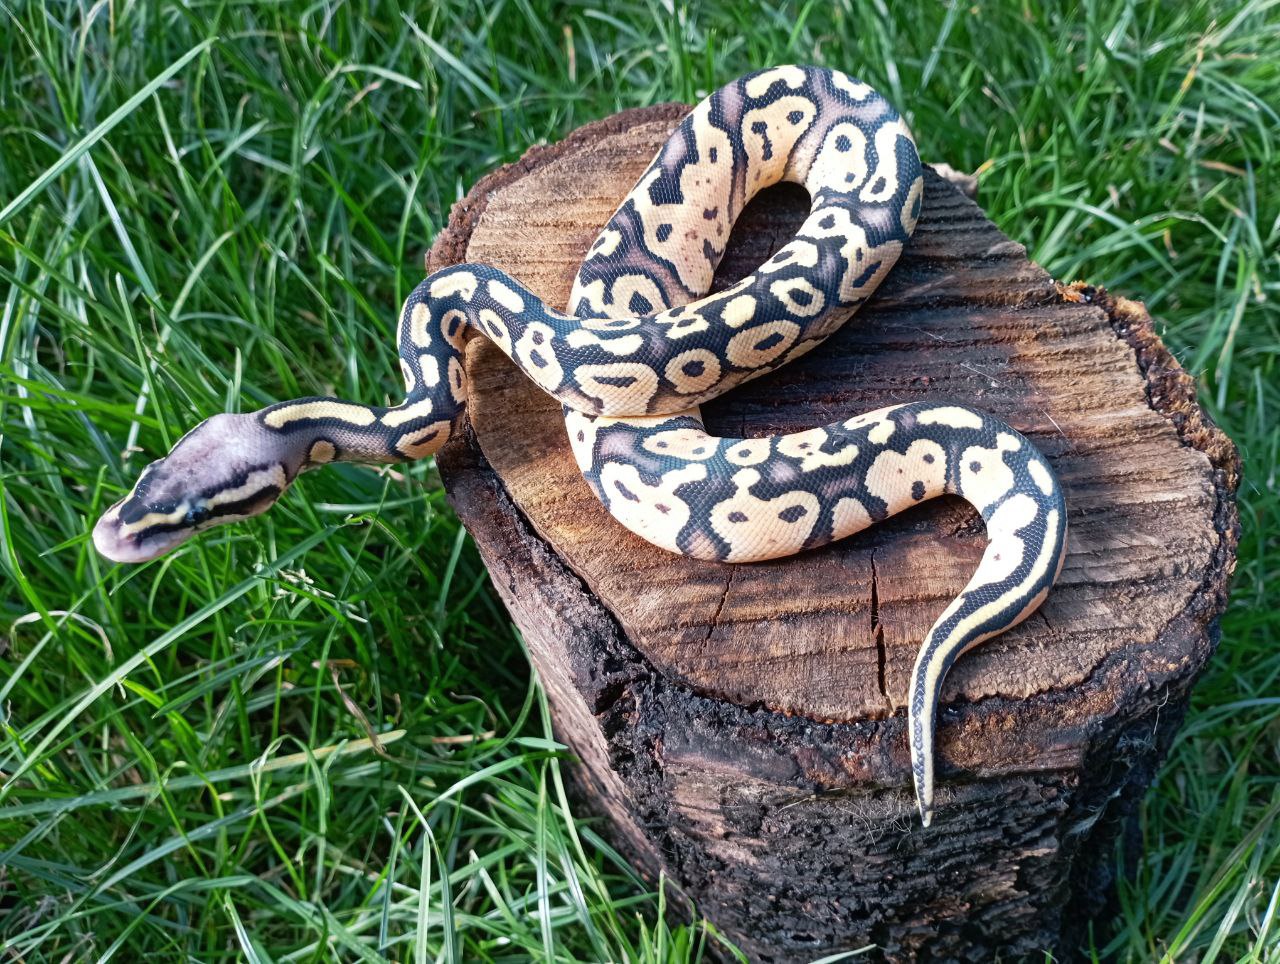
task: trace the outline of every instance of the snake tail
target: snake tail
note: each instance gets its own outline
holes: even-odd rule
[[[908,734],[917,804],[925,828],[934,818],[934,737],[942,680],[958,656],[976,645],[1017,625],[1038,608],[1058,577],[1065,558],[1067,530],[1066,509],[1062,489],[1045,459],[1025,437],[980,412],[956,407],[956,420],[967,419],[974,429],[958,431],[947,440],[950,453],[946,491],[959,495],[978,508],[985,522],[988,542],[978,567],[963,591],[946,609],[927,633],[913,668],[908,691]]]
[[[986,523],[988,543],[975,574],[926,635],[909,684],[908,731],[917,802],[926,827],[933,817],[933,722],[943,678],[956,658],[967,649],[1018,624],[1040,605],[1059,573],[1066,547],[1066,512],[1062,489],[1046,460],[1031,442],[999,419],[962,405],[941,401],[900,404],[818,428],[764,438],[726,438],[709,435],[696,414],[639,421],[567,414],[571,445],[584,476],[615,519],[650,542],[678,553],[710,560],[750,562],[786,556],[846,538],[918,504],[943,495],[958,495],[976,508]]]

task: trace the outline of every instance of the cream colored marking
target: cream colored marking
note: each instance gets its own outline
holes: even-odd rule
[[[333,461],[336,455],[336,450],[331,442],[321,439],[312,444],[307,456],[307,461],[312,464],[317,465],[326,464]]]
[[[983,425],[982,417],[973,411],[956,406],[943,406],[919,412],[916,420],[921,424],[931,425],[936,424],[958,429],[980,429]]]
[[[598,400],[601,405],[601,413],[613,415],[645,414],[649,402],[657,391],[658,383],[657,373],[648,365],[632,362],[620,362],[608,364],[580,366],[572,373],[582,391],[587,395]],[[612,385],[598,380],[601,378],[633,379],[631,383],[625,386]]]
[[[131,535],[145,530],[153,526],[158,525],[179,523],[183,521],[189,507],[189,503],[183,503],[179,508],[170,513],[150,512],[134,522],[122,525],[118,531],[121,536]]]
[[[644,449],[654,454],[693,462],[704,461],[714,456],[718,449],[718,440],[707,435],[705,431],[686,427],[655,432],[646,437],[642,444]]]
[[[673,357],[664,368],[664,375],[679,394],[693,394],[707,390],[717,383],[721,375],[721,364],[717,355],[706,349],[694,348]],[[684,369],[691,364],[695,365],[702,364],[701,374],[695,375],[686,374]]]
[[[902,251],[902,242],[890,241],[873,248],[866,247],[864,234],[857,227],[854,238],[840,250],[847,267],[840,284],[840,299],[847,303],[852,302],[859,303],[865,299],[867,293],[875,291],[896,263]],[[876,264],[876,269],[867,275],[866,266]],[[857,250],[860,246],[864,252],[862,258],[858,259]]]
[[[972,591],[994,583],[987,575],[998,566],[993,557],[998,554],[1004,556],[1004,547],[1016,528],[1024,527],[1034,519],[1036,509],[1034,501],[1023,493],[1010,499],[1010,503],[1021,500],[1030,504],[1030,510],[1025,506],[1017,507],[998,521],[999,510],[987,525],[989,543],[979,567],[961,595],[944,612],[935,625],[940,625],[955,614],[965,603]],[[1025,595],[1028,588],[1042,580],[1051,565],[1057,565],[1052,539],[1046,539],[1038,547],[1037,554],[1026,577],[1016,585],[1007,589],[995,599],[979,607],[959,622],[950,634],[950,639],[962,639],[971,631]],[[1053,533],[1058,523],[1058,509],[1052,509],[1046,515],[1046,530]],[[961,652],[966,651],[990,635],[986,635],[965,645]],[[925,643],[926,648],[932,636],[932,630]],[[1010,623],[1001,630],[1009,628],[1015,623]]]
[[[448,376],[450,392],[455,402],[462,404],[466,402],[466,376],[460,360],[458,356],[453,356],[448,363]]]
[[[251,497],[273,486],[282,492],[289,483],[283,467],[278,464],[249,473],[242,484],[236,487],[222,490],[207,498],[204,504],[211,509],[223,505],[237,502]]]
[[[895,429],[895,423],[888,417],[902,406],[892,406],[887,408],[859,415],[842,423],[844,428],[851,431],[872,425],[867,434],[868,441],[876,445],[884,445],[893,434]]]
[[[418,364],[422,374],[423,387],[433,388],[438,385],[440,376],[439,361],[435,354],[424,353],[419,356]]]
[[[723,323],[730,327],[737,328],[751,321],[755,316],[757,305],[756,299],[750,295],[739,295],[723,307],[721,315]]]
[[[478,278],[471,272],[462,271],[449,274],[433,281],[429,288],[430,296],[437,298],[444,298],[456,294],[461,295],[464,301],[468,302],[472,300],[478,285]]]
[[[433,407],[432,399],[428,397],[411,404],[392,409],[385,413],[381,420],[384,425],[394,428],[420,418],[428,417],[432,413]]]
[[[1038,506],[1033,498],[1020,492],[998,505],[987,525],[989,542],[1001,541],[999,550],[985,555],[973,579],[976,587],[979,579],[983,585],[995,584],[1005,581],[1025,558],[1026,554],[1025,542],[1017,533],[1033,522],[1038,512]],[[1005,546],[1011,547],[1007,552]]]
[[[505,320],[496,312],[491,309],[486,308],[480,310],[477,315],[484,333],[497,346],[510,356],[512,348],[509,330]]]
[[[622,240],[621,232],[611,229],[605,229],[601,233],[589,251],[589,257],[607,257],[613,254],[617,249]]]
[[[884,451],[876,457],[867,473],[865,484],[869,492],[886,503],[887,512],[891,515],[923,500],[940,494],[945,491],[946,473],[946,454],[941,445],[930,439],[918,439],[910,443],[904,455],[889,449]],[[923,483],[923,496],[921,500],[915,500],[913,490],[915,482]]]
[[[896,428],[896,424],[891,420],[887,418],[882,418],[868,433],[867,437],[869,442],[879,445],[884,445],[893,434]]]
[[[358,426],[368,426],[376,420],[376,415],[370,408],[357,404],[332,401],[317,401],[290,405],[270,411],[263,418],[264,424],[272,428],[281,428],[294,421],[317,419],[334,419]]]
[[[877,165],[858,195],[860,200],[870,203],[885,203],[891,200],[899,188],[896,146],[899,138],[905,138],[911,142],[911,135],[904,122],[900,118],[893,121],[882,123],[875,132],[874,141],[878,157]],[[876,190],[877,184],[881,185],[880,189]]]
[[[791,321],[779,320],[742,330],[731,338],[726,348],[726,356],[733,365],[747,369],[761,369],[788,350],[797,340],[801,331],[800,326]],[[774,335],[777,339],[775,343],[763,348],[756,347]]]
[[[532,322],[527,327],[515,345],[514,353],[523,371],[537,384],[547,392],[554,392],[564,382],[564,371],[557,357],[552,343],[555,336],[554,330],[549,326],[540,322]],[[534,356],[543,363],[539,366]]]
[[[581,277],[575,278],[570,298],[569,307],[572,312],[580,311],[584,306],[592,317],[580,318],[579,322],[582,326],[590,328],[598,327],[609,327],[610,318],[601,316],[618,316],[618,311],[608,307],[608,297],[605,280],[598,278],[588,283],[584,283]],[[623,327],[634,327],[637,319],[628,319],[632,324]]]
[[[695,311],[687,310],[678,316],[673,316],[671,312],[665,312],[654,319],[655,323],[662,327],[663,333],[668,340],[675,341],[708,330],[710,326],[709,322],[700,314]]]
[[[779,453],[800,462],[800,470],[807,473],[816,469],[848,465],[856,459],[860,447],[853,443],[848,443],[834,453],[823,451],[822,446],[832,437],[826,428],[820,427],[783,436],[778,439],[777,448]]]
[[[745,91],[748,97],[757,98],[764,96],[772,85],[780,80],[788,87],[794,89],[803,86],[807,77],[807,73],[803,68],[793,65],[784,65],[767,70],[749,80],[745,86]],[[840,76],[835,71],[832,76]]]
[[[634,315],[630,306],[633,298],[638,295],[656,309],[666,303],[661,290],[657,283],[647,275],[639,273],[628,273],[614,279],[608,290],[608,296],[602,298],[602,307],[597,309],[615,317],[603,320],[589,319],[582,322],[585,326],[591,327],[600,326],[598,330],[619,331],[635,326],[620,324],[621,319]],[[596,282],[601,285],[603,291],[603,282]]]
[[[736,493],[711,508],[710,517],[712,528],[729,546],[724,562],[758,561],[793,554],[803,547],[819,517],[820,503],[815,494],[802,490],[786,492],[771,499],[759,499],[748,490],[762,478],[756,468],[742,468],[733,475]],[[782,515],[797,510],[798,514],[788,523]]]
[[[752,439],[739,439],[726,449],[726,458],[732,464],[744,467],[757,465],[765,461],[770,457],[772,450],[771,440],[767,438],[756,438]]]
[[[395,443],[395,450],[408,459],[419,459],[431,455],[441,447],[449,436],[450,425],[448,421],[438,421],[423,428],[402,435]]]
[[[872,525],[874,521],[861,501],[852,497],[845,497],[838,500],[832,512],[832,541],[838,540],[862,531]]]
[[[406,389],[406,393],[412,393],[416,385],[416,376],[414,371],[402,357],[399,360],[402,376]],[[431,357],[428,354],[421,357]]]
[[[642,223],[644,248],[674,267],[685,293],[678,301],[689,300],[709,290],[712,279],[712,268],[704,254],[704,245],[709,242],[715,250],[722,250],[728,238],[728,226],[737,210],[732,210],[734,179],[730,176],[734,155],[729,135],[710,122],[710,101],[704,101],[690,113],[688,120],[696,149],[696,157],[687,157],[684,143],[673,141],[661,149],[656,163],[629,194]],[[650,195],[651,187],[660,177],[669,177],[677,161],[684,161],[678,175],[681,195],[692,202],[674,204],[653,204]],[[615,291],[610,301],[609,312],[625,315],[630,314],[629,302]],[[660,292],[651,302],[655,307],[669,302]],[[715,211],[715,218],[704,218],[705,211]],[[717,158],[715,162],[710,161],[713,150]]]
[[[1013,472],[1005,463],[1000,449],[971,446],[960,455],[960,493],[980,510],[984,510],[1006,495],[1014,485]]]
[[[818,247],[810,241],[800,238],[795,238],[760,266],[760,273],[769,274],[790,267],[814,267],[818,264],[819,251]]]
[[[1028,549],[1025,540],[1015,535],[1007,535],[1002,538],[1000,552],[993,555],[988,559],[984,558],[979,572],[988,585],[997,584],[1009,578],[1024,559]],[[1001,505],[998,512],[1010,506],[1020,496]]]
[[[585,473],[594,466],[594,447],[599,428],[599,420],[575,410],[568,410],[565,416],[566,428],[575,460],[581,472]]]
[[[807,176],[805,185],[812,195],[823,187],[841,193],[851,193],[860,189],[865,182],[868,173],[867,144],[866,136],[858,126],[850,122],[843,122],[835,125],[827,132]],[[836,145],[840,138],[846,138],[850,147],[845,151],[838,150]]]
[[[793,315],[804,318],[815,316],[823,310],[827,301],[822,291],[806,279],[801,277],[773,281],[769,287],[770,292],[781,301]],[[797,293],[808,295],[810,300],[803,302],[796,298]]]
[[[663,474],[656,485],[646,483],[634,465],[608,462],[601,469],[599,483],[602,497],[610,514],[630,530],[650,542],[673,552],[680,552],[677,540],[691,513],[690,507],[674,493],[677,488],[687,483],[704,480],[707,476],[707,467],[700,463],[691,463]],[[618,487],[619,482],[634,499],[626,497]]]
[[[411,314],[410,325],[410,333],[412,345],[421,349],[429,347],[431,343],[431,335],[428,327],[432,318],[428,307],[425,303],[418,303],[414,308]]]
[[[461,351],[464,347],[467,328],[467,322],[465,313],[458,309],[452,309],[444,314],[440,321],[440,328],[442,336],[455,350]]]
[[[1028,462],[1028,472],[1042,493],[1047,496],[1052,494],[1054,486],[1054,480],[1047,468],[1039,460],[1033,459]]]
[[[570,312],[577,312],[582,305],[586,305],[592,312],[602,313],[606,311],[605,280],[598,278],[585,285],[580,276],[575,279],[569,302]],[[584,324],[590,319],[583,319]]]
[[[923,177],[917,177],[910,189],[900,212],[900,224],[903,231],[909,236],[914,230],[918,219],[918,205],[922,197],[923,189]]]
[[[994,582],[987,576],[995,561],[993,557],[997,554],[1003,556],[1003,541],[1017,529],[1033,521],[1036,511],[1035,502],[1023,493],[1009,499],[1031,503],[1029,513],[1026,505],[1016,507],[1014,513],[1006,513],[997,521],[998,510],[986,525],[988,544],[977,569],[960,595],[954,598],[934,623],[935,628],[954,616],[966,603],[970,593]],[[958,638],[960,634],[958,629],[952,633],[952,638]],[[1051,510],[1051,518],[1056,518],[1056,510]],[[933,631],[925,640],[926,647]],[[1018,555],[1019,562],[1024,556]]]
[[[873,94],[874,90],[870,85],[859,82],[839,71],[831,71],[830,76],[834,87],[844,92],[855,102],[860,102]]]
[[[798,232],[802,237],[819,239],[828,237],[849,238],[862,229],[853,223],[848,207],[829,205],[810,212]]]
[[[800,229],[800,235],[812,238],[836,237],[842,240],[840,253],[845,269],[839,285],[839,299],[845,303],[860,301],[862,292],[873,291],[897,261],[902,249],[901,241],[889,241],[872,248],[862,226],[853,222],[846,208],[828,206],[810,214]],[[867,270],[874,265],[879,266],[868,275]]]
[[[595,331],[581,328],[570,331],[565,340],[569,347],[576,349],[592,346],[598,347],[607,352],[616,356],[632,355],[643,347],[644,340],[642,335],[632,334],[615,337],[603,337]]]
[[[488,293],[493,300],[514,313],[519,313],[525,311],[525,302],[519,293],[498,279],[493,279],[488,282]]]
[[[802,172],[788,170],[796,142],[808,131],[817,114],[817,106],[806,96],[793,95],[780,98],[767,106],[749,110],[741,121],[741,132],[747,159],[747,197],[752,196],[757,191],[777,183],[790,173],[797,182],[804,183]],[[801,114],[802,120],[796,124],[790,123],[789,116],[795,113]],[[756,130],[759,124],[765,126],[763,131]],[[769,149],[766,157],[766,142]]]

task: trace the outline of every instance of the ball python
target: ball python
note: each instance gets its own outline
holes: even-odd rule
[[[833,69],[784,65],[745,76],[714,92],[686,115],[590,247],[574,283],[568,313],[549,306],[518,281],[492,266],[464,263],[432,273],[410,293],[399,318],[396,341],[407,395],[401,404],[385,408],[332,397],[310,397],[274,404],[248,414],[214,414],[183,436],[166,456],[146,467],[128,495],[105,512],[92,531],[96,548],[111,561],[137,562],[155,558],[209,527],[255,516],[270,507],[302,472],[337,461],[391,463],[430,457],[460,428],[467,397],[463,344],[473,334],[490,338],[536,385],[562,402],[572,455],[591,489],[618,523],[665,550],[728,564],[781,557],[849,536],[927,499],[955,493],[974,505],[985,521],[989,542],[975,575],[927,633],[914,666],[908,697],[908,737],[918,809],[926,827],[933,816],[933,730],[941,680],[959,654],[1027,617],[1048,593],[1063,560],[1066,524],[1062,491],[1048,463],[1025,437],[989,415],[949,400],[912,401],[806,431],[763,438],[719,438],[706,433],[698,405],[813,350],[868,299],[897,261],[920,215],[924,176],[913,139],[900,115],[871,87]],[[758,191],[785,180],[805,187],[812,206],[796,236],[747,277],[722,292],[707,294],[736,217]]]

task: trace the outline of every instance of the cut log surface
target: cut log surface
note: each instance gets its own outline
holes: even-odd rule
[[[756,960],[801,960],[874,942],[887,959],[975,959],[1050,950],[1069,956],[1077,924],[1098,907],[1110,879],[1112,841],[1132,813],[1182,715],[1191,685],[1212,651],[1236,544],[1238,456],[1196,403],[1194,385],[1161,344],[1143,307],[1084,285],[1059,286],[952,183],[928,169],[921,221],[901,260],[869,303],[819,350],[706,406],[712,434],[754,436],[805,429],[897,403],[950,398],[989,411],[1027,435],[1051,461],[1067,493],[1071,534],[1059,584],[1029,621],[961,658],[946,680],[937,736],[939,817],[925,832],[914,817],[904,719],[909,675],[924,633],[975,571],[986,542],[981,518],[960,499],[939,499],[828,547],[773,562],[734,566],[682,558],[649,545],[612,520],[582,480],[571,457],[559,409],[483,338],[468,345],[471,430],[439,456],[442,477],[526,640],[553,704],[558,730],[583,760],[582,786],[642,869],[665,872]],[[669,104],[612,116],[487,177],[458,205],[428,257],[431,270],[468,260],[506,269],[551,304],[563,307],[586,249],[687,107]],[[723,288],[751,271],[793,235],[808,208],[803,190],[778,187],[757,198],[738,221],[715,283]]]

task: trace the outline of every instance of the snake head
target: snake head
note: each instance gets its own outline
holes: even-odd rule
[[[296,475],[298,466],[291,466],[285,449],[275,442],[252,414],[219,414],[203,421],[179,440],[169,454],[147,466],[128,495],[104,512],[93,529],[93,542],[99,553],[112,561],[134,563],[148,561],[170,551],[200,531],[262,513],[276,501]]]

